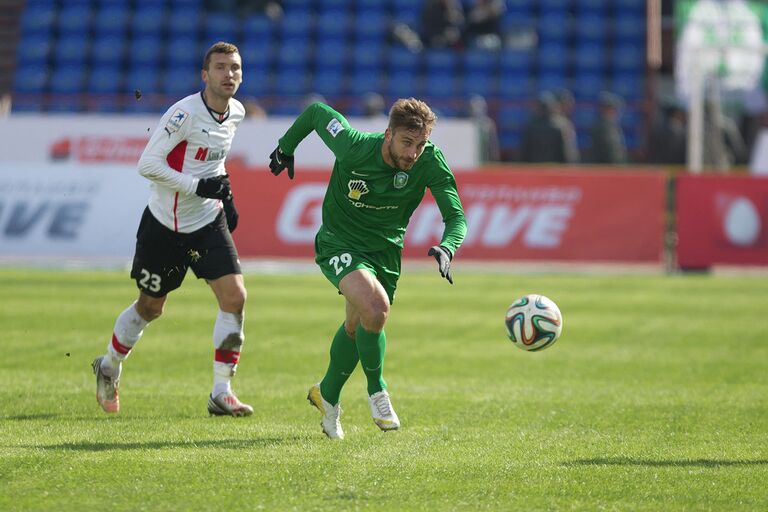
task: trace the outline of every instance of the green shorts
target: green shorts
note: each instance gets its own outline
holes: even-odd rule
[[[325,277],[338,289],[340,280],[351,272],[358,269],[364,269],[372,273],[384,288],[391,304],[393,303],[398,279],[400,277],[402,249],[396,246],[372,252],[367,252],[344,245],[336,241],[329,241],[320,231],[315,238],[315,260]]]

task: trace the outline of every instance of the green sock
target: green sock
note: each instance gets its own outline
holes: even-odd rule
[[[377,333],[372,333],[367,331],[359,324],[356,330],[356,343],[360,361],[368,382],[367,388],[369,396],[370,395],[388,388],[383,377],[383,366],[386,343],[386,337],[384,331]]]
[[[324,399],[334,406],[339,403],[341,390],[344,385],[354,370],[359,360],[357,347],[354,339],[347,336],[343,322],[333,339],[330,350],[330,362],[326,373],[320,384],[321,393]]]

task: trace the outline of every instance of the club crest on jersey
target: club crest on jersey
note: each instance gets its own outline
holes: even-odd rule
[[[394,175],[394,188],[399,189],[404,188],[407,183],[409,176],[406,172],[399,172]]]
[[[188,113],[182,110],[177,108],[172,114],[166,124],[165,129],[169,134],[178,131],[186,120],[188,119],[189,115]]]
[[[350,180],[348,183],[349,192],[348,195],[349,198],[356,201],[360,199],[361,196],[369,192],[367,185],[364,180]]]
[[[342,125],[340,121],[334,118],[327,124],[326,130],[335,138],[340,132],[344,130],[344,126]]]

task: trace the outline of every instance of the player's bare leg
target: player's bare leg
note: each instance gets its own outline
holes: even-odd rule
[[[218,301],[219,309],[213,331],[214,353],[214,379],[213,388],[208,401],[208,412],[213,415],[246,416],[253,414],[253,407],[241,402],[231,389],[231,379],[235,375],[240,354],[244,340],[243,325],[243,314],[245,301],[247,296],[243,276],[239,274],[229,274],[213,280],[208,281]]]

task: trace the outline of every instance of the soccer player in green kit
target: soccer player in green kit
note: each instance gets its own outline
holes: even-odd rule
[[[428,254],[437,260],[440,274],[452,284],[450,263],[466,232],[466,221],[454,178],[440,150],[428,140],[437,117],[426,103],[413,98],[396,100],[390,111],[388,127],[384,133],[368,133],[356,131],[341,114],[325,104],[315,103],[306,108],[278,142],[278,146],[270,156],[270,170],[276,176],[286,169],[291,180],[294,174],[294,152],[299,143],[314,130],[336,157],[322,208],[322,224],[315,238],[316,261],[324,275],[346,299],[346,318],[331,342],[329,367],[322,381],[309,389],[308,399],[322,414],[321,427],[330,439],[343,439],[344,433],[340,421],[340,392],[359,361],[366,375],[370,409],[375,423],[383,431],[399,429],[400,421],[392,406],[383,373],[386,338],[384,330],[400,274],[403,239],[409,219],[429,188],[441,212],[445,226],[440,244],[429,249]]]

